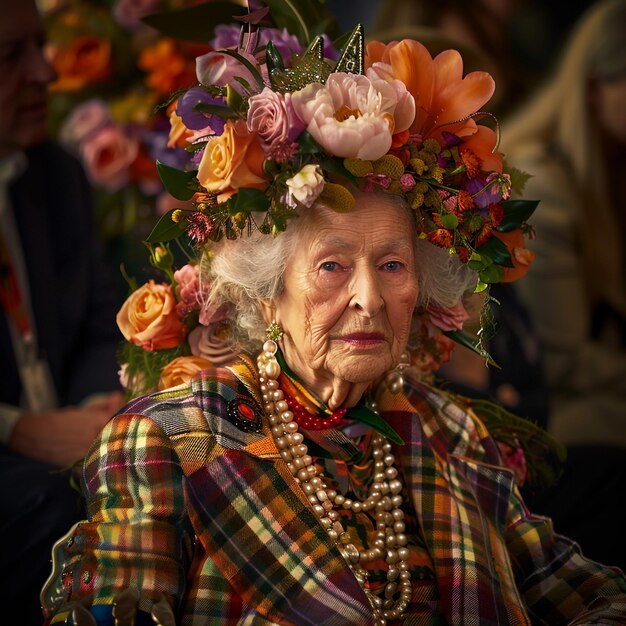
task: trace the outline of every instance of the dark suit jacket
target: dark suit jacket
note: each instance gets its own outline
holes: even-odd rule
[[[119,304],[110,277],[111,273],[104,261],[94,222],[94,211],[90,187],[79,163],[56,144],[46,143],[27,152],[29,167],[12,186],[10,192],[17,227],[22,242],[40,348],[49,360],[59,400],[61,406],[76,403],[92,393],[119,389],[115,356],[121,337],[114,321]],[[21,386],[4,311],[0,308],[0,358],[3,366],[0,380],[0,402],[19,405]]]

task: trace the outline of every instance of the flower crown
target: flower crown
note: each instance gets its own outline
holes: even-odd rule
[[[212,51],[196,59],[198,84],[175,94],[166,104],[171,124],[169,147],[184,148],[188,163],[179,169],[158,162],[159,173],[166,189],[180,204],[163,215],[148,237],[153,264],[166,272],[171,284],[151,287],[149,298],[164,303],[152,332],[130,328],[128,309],[117,317],[125,337],[144,354],[122,356],[126,363],[145,363],[145,351],[159,351],[157,370],[189,352],[187,334],[198,336],[198,327],[213,328],[213,340],[224,334],[224,316],[212,317],[201,311],[197,261],[191,262],[192,271],[174,273],[171,255],[163,244],[179,237],[190,243],[198,257],[209,241],[245,236],[255,229],[272,237],[287,229],[290,220],[319,201],[338,211],[351,211],[356,201],[350,189],[375,190],[404,197],[415,213],[419,237],[456,255],[477,273],[476,291],[485,291],[491,283],[515,280],[526,272],[533,255],[523,246],[528,220],[537,203],[509,198],[511,191],[521,191],[526,175],[504,166],[502,154],[497,151],[498,129],[493,116],[479,111],[495,91],[494,81],[486,72],[472,72],[464,77],[460,53],[450,49],[433,58],[424,45],[411,39],[391,43],[371,42],[365,47],[362,26],[334,41],[321,32],[313,37],[306,24],[332,25],[318,2],[282,3],[267,0],[274,13],[250,0],[248,13],[237,17],[245,26],[216,25]],[[464,311],[428,311],[427,323],[477,351],[482,345],[460,334]],[[432,363],[422,365],[433,370],[451,349],[448,343],[427,330],[422,345],[432,344]],[[167,28],[174,20],[156,17],[151,24]],[[130,367],[132,376],[144,366]],[[208,356],[216,363],[214,349]]]
[[[158,163],[163,184],[173,197],[192,205],[168,211],[149,235],[148,242],[161,243],[186,233],[198,248],[210,240],[244,235],[252,229],[277,236],[291,220],[318,200],[338,211],[350,211],[355,203],[346,182],[368,192],[376,189],[403,196],[416,213],[420,236],[456,255],[478,273],[478,291],[491,283],[518,279],[532,260],[521,236],[537,203],[509,199],[512,187],[519,188],[525,179],[521,173],[504,169],[502,155],[497,151],[498,131],[476,122],[494,117],[477,111],[490,99],[496,85],[486,72],[472,72],[463,78],[460,53],[449,49],[433,59],[425,47],[415,40],[364,45],[363,27],[359,25],[345,40],[339,56],[327,37],[318,34],[305,49],[296,37],[283,30],[258,26],[268,13],[267,7],[248,14],[240,37],[236,38],[237,27],[217,26],[215,45],[221,47],[197,59],[198,85],[177,94],[170,106],[170,145],[184,146],[190,156],[188,168],[181,170]]]

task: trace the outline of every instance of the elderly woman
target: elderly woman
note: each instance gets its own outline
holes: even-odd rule
[[[105,428],[84,462],[84,484],[90,518],[72,528],[54,550],[54,572],[41,594],[48,623],[101,624],[282,624],[303,625],[438,624],[619,624],[626,614],[626,581],[620,571],[584,559],[576,544],[553,533],[549,520],[531,515],[521,501],[514,477],[481,420],[422,379],[418,366],[427,357],[424,309],[443,327],[458,328],[460,298],[485,278],[500,279],[529,262],[519,241],[514,262],[504,263],[491,247],[458,228],[461,219],[473,222],[474,235],[494,218],[504,234],[506,220],[522,219],[522,205],[503,205],[503,177],[479,168],[480,138],[488,144],[492,136],[465,118],[444,137],[405,87],[410,81],[393,62],[393,47],[369,46],[366,77],[357,57],[341,56],[333,71],[304,87],[281,69],[270,85],[254,92],[255,46],[240,50],[243,95],[226,88],[225,100],[204,109],[205,132],[192,180],[163,171],[173,190],[181,180],[193,181],[194,205],[164,217],[168,231],[187,231],[203,254],[196,267],[196,316],[189,312],[187,282],[177,273],[176,299],[154,283],[139,304],[131,297],[119,315],[120,326],[143,359],[127,360],[127,373],[136,384],[142,377],[133,366],[181,345],[199,346],[186,336],[228,320],[227,344],[240,352],[223,366],[216,365],[225,354],[214,348],[192,380],[133,400]],[[444,73],[417,42],[403,42],[403,54],[415,55],[425,70],[454,82],[459,59],[448,56]],[[273,98],[290,115],[286,138],[263,115]],[[226,106],[244,112],[237,122],[213,119]],[[194,123],[182,97],[176,109],[187,130]],[[164,303],[157,325],[144,321],[155,301]],[[304,83],[311,82],[312,53],[310,45]],[[216,68],[216,56],[198,62],[200,68]],[[158,249],[152,262],[164,265],[164,248]],[[162,242],[166,231],[157,227],[152,240]],[[202,359],[195,350],[174,359]],[[263,168],[255,167],[253,155],[262,152]],[[464,117],[462,107],[452,105],[454,119]],[[276,47],[267,43],[266,58],[276,57]],[[480,164],[498,163],[486,152]],[[197,103],[205,96],[196,90],[191,98]]]

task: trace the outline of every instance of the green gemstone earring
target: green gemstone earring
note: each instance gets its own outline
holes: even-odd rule
[[[279,324],[275,320],[267,327],[266,331],[268,339],[272,340],[276,342],[280,341],[284,334],[283,330]]]

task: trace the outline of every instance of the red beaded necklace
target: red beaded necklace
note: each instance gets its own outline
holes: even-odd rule
[[[348,409],[344,408],[340,409],[325,417],[311,414],[307,409],[290,395],[284,392],[285,399],[294,417],[294,421],[302,428],[308,430],[322,430],[336,427],[341,421]]]

